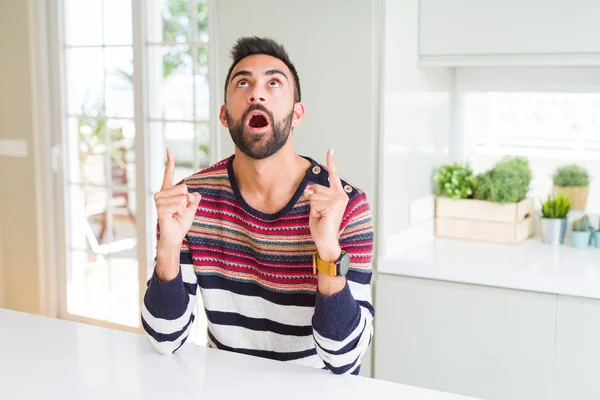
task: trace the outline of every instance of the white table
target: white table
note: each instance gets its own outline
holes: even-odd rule
[[[145,399],[276,399],[375,399],[464,400],[468,398],[408,386],[354,376],[336,376],[325,371],[186,344],[175,355],[163,356],[153,351],[145,338],[141,335],[0,309],[0,399]]]

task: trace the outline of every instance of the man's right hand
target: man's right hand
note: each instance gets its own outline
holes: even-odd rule
[[[160,280],[169,281],[175,278],[179,272],[179,254],[182,243],[193,222],[201,197],[200,193],[188,193],[187,184],[173,185],[174,173],[174,161],[171,149],[167,148],[167,161],[161,190],[153,196],[157,210],[160,235],[157,247],[157,261],[156,274]]]

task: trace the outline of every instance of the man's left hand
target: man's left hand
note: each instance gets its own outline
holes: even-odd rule
[[[305,191],[305,195],[309,198],[310,204],[310,209],[309,225],[312,237],[316,245],[318,254],[320,258],[326,261],[335,261],[340,256],[341,252],[339,241],[339,230],[346,207],[348,203],[348,196],[343,187],[334,162],[333,155],[333,149],[329,149],[327,156],[327,163],[330,187],[319,185]]]

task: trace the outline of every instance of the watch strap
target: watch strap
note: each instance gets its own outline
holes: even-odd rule
[[[313,272],[315,275],[317,270],[328,275],[333,277],[337,276],[337,266],[336,262],[330,262],[320,259],[316,251],[313,255]]]

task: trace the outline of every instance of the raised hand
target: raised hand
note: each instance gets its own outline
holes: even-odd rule
[[[305,195],[309,198],[311,211],[310,210],[309,225],[312,237],[316,245],[320,258],[329,261],[334,261],[340,256],[339,233],[339,229],[348,201],[348,196],[344,190],[334,162],[333,153],[333,149],[329,149],[327,156],[327,163],[330,187],[318,185],[310,190],[305,191]]]
[[[178,252],[185,237],[191,227],[201,196],[199,193],[188,193],[187,185],[183,184],[173,186],[174,172],[174,161],[171,149],[167,148],[167,163],[164,174],[161,190],[154,195],[154,199],[157,210],[160,235],[158,246],[163,248],[166,247],[176,249]]]

